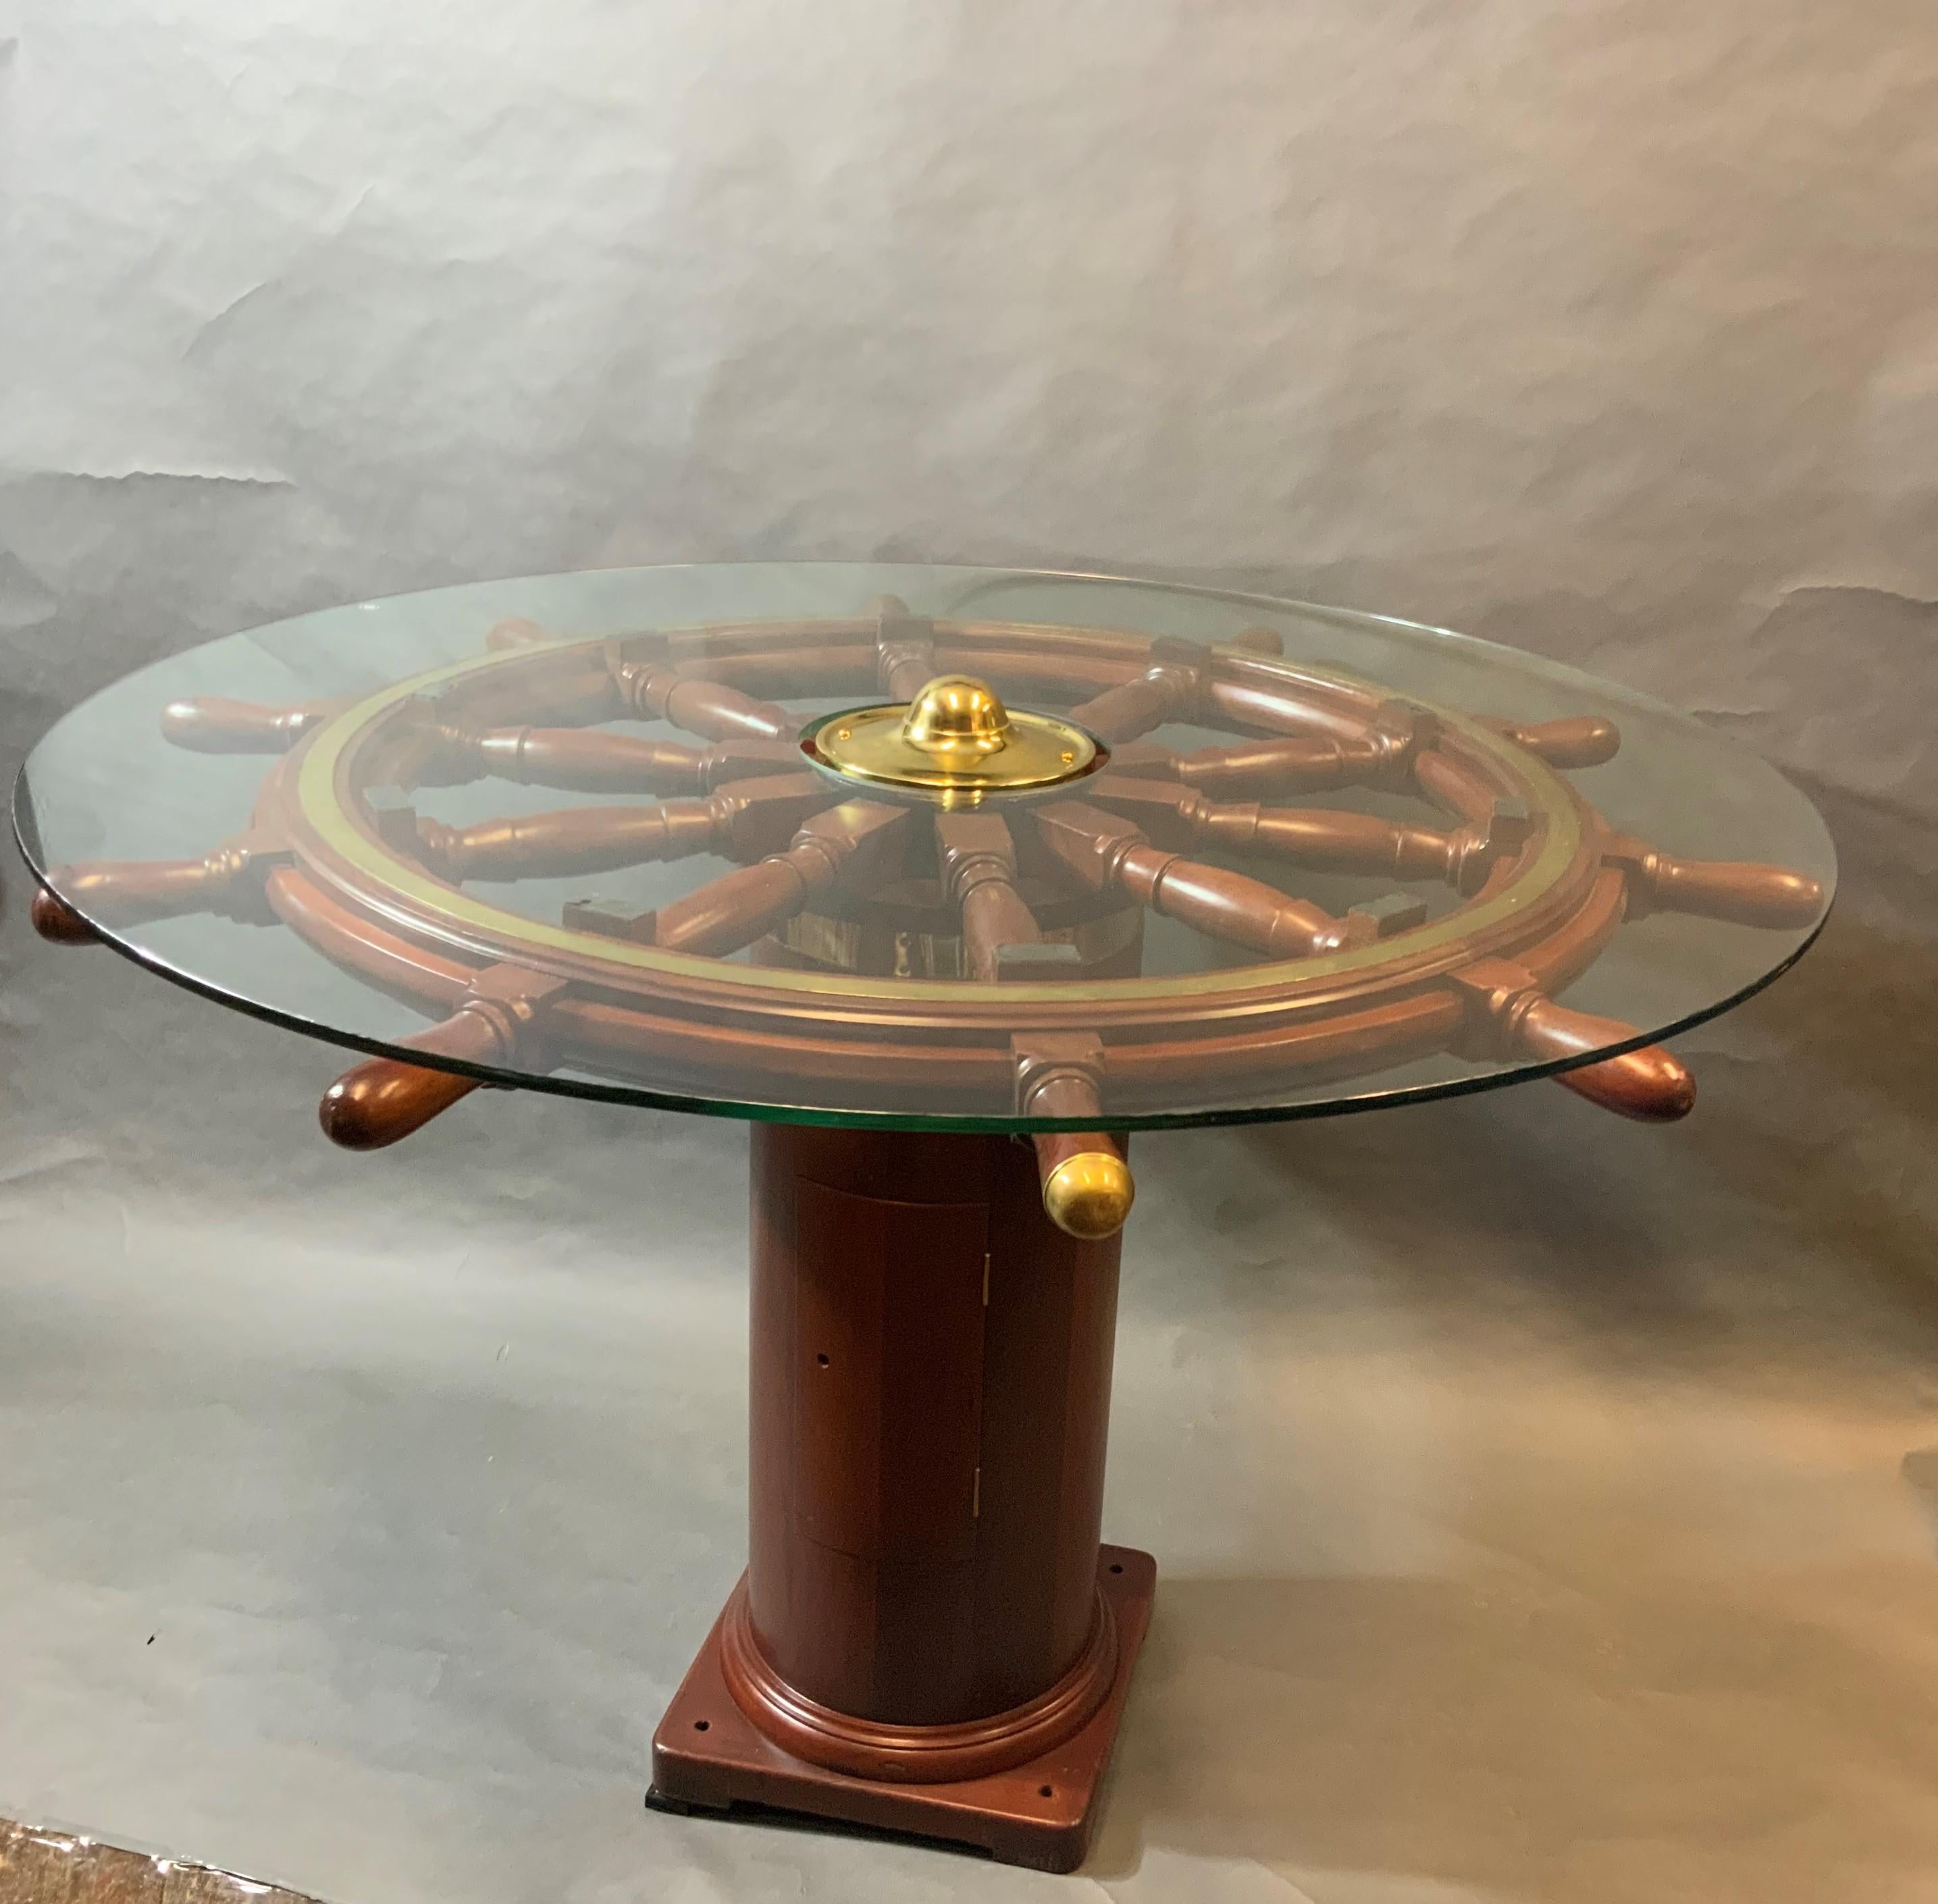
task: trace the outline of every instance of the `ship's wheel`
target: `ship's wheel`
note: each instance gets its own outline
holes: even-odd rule
[[[246,823],[198,860],[81,863],[48,870],[35,919],[47,937],[76,940],[192,912],[284,927],[436,1021],[402,1043],[423,1064],[378,1058],[340,1080],[322,1107],[329,1134],[354,1148],[393,1142],[484,1080],[524,1081],[554,1067],[633,1084],[670,1102],[730,1100],[760,1115],[1027,1131],[1036,1137],[1050,1213],[1075,1234],[1107,1234],[1124,1220],[1132,1185],[1117,1146],[1095,1133],[1192,1121],[1450,1052],[1499,1065],[1569,1064],[1560,1081],[1628,1116],[1676,1118],[1693,1101],[1688,1071],[1633,1026],[1556,1002],[1627,921],[1656,910],[1795,931],[1821,913],[1819,883],[1781,866],[1675,858],[1593,809],[1561,776],[1615,755],[1617,727],[1599,716],[1525,725],[1426,703],[1286,657],[1268,627],[1217,647],[1113,630],[919,615],[891,597],[846,618],[734,622],[574,641],[526,621],[500,622],[473,657],[353,700],[275,709],[202,697],[159,710],[169,739],[203,753],[279,752]],[[492,779],[600,797],[599,802],[454,824],[421,812],[439,788]],[[734,861],[649,906],[602,896],[600,881],[648,861]],[[1187,971],[1147,976],[1142,951],[1153,919],[1202,937]],[[568,876],[584,888],[545,917],[475,889]]]

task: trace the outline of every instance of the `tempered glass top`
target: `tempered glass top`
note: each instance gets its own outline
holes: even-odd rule
[[[747,1117],[949,1129],[1129,1128],[1328,1113],[1511,1082],[1642,1046],[1738,1003],[1798,957],[1819,929],[1835,877],[1832,846],[1809,803],[1755,755],[1670,708],[1549,661],[1442,630],[1335,608],[1116,578],[895,565],[773,564],[609,570],[452,588],[312,613],[205,645],[121,680],[65,716],[32,753],[15,794],[20,841],[38,876],[120,951],[211,998],[338,1043],[534,1088]],[[904,701],[929,674],[972,676],[1016,711],[1053,714],[1098,737],[1103,764],[1071,784],[965,800],[842,780],[801,750],[800,735],[831,713]]]

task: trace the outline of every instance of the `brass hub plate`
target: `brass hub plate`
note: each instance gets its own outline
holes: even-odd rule
[[[910,702],[861,707],[825,717],[810,726],[801,739],[802,750],[819,768],[843,780],[895,790],[950,807],[976,806],[992,795],[1039,793],[1086,776],[1104,764],[1108,751],[1089,733],[1071,722],[1036,712],[1010,711],[987,685],[967,676],[948,676],[930,682]]]

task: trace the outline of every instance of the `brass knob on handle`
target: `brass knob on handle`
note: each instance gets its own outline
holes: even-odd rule
[[[1045,1212],[1059,1228],[1083,1240],[1096,1240],[1113,1236],[1124,1225],[1135,1199],[1135,1184],[1119,1140],[1095,1128],[1032,1132]],[[1072,1121],[1098,1116],[1101,1110],[1099,1081],[1104,1055],[1101,1044],[1089,1034],[1037,1034],[1012,1040],[1017,1067],[1018,1110],[1028,1116]]]
[[[1135,1200],[1135,1186],[1129,1167],[1107,1136],[1100,1133],[1043,1134],[1035,1137],[1045,1212],[1059,1229],[1084,1240],[1097,1240],[1116,1234],[1126,1222]]]

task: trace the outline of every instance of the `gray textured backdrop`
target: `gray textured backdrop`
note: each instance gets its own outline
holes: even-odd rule
[[[300,608],[447,580],[642,560],[870,555],[1144,569],[1396,609],[1569,657],[1744,732],[1824,798],[1849,873],[1839,916],[1797,975],[1690,1045],[1705,1103],[1678,1131],[1618,1128],[1548,1087],[1326,1127],[1155,1140],[1142,1146],[1115,1432],[1112,1531],[1158,1549],[1168,1581],[1092,1881],[1129,1902],[1921,1899],[1936,1864],[1933,1423],[1934,615],[1938,572],[1938,22],[1920,0],[1417,4],[670,5],[662,0],[0,0],[0,758],[92,687],[157,654]],[[0,946],[0,1801],[358,1901],[1084,1895],[949,1858],[642,1818],[635,1804],[652,1720],[738,1565],[742,1139],[732,1127],[494,1095],[378,1160],[328,1155],[310,1119],[333,1055],[25,936],[17,877]]]

